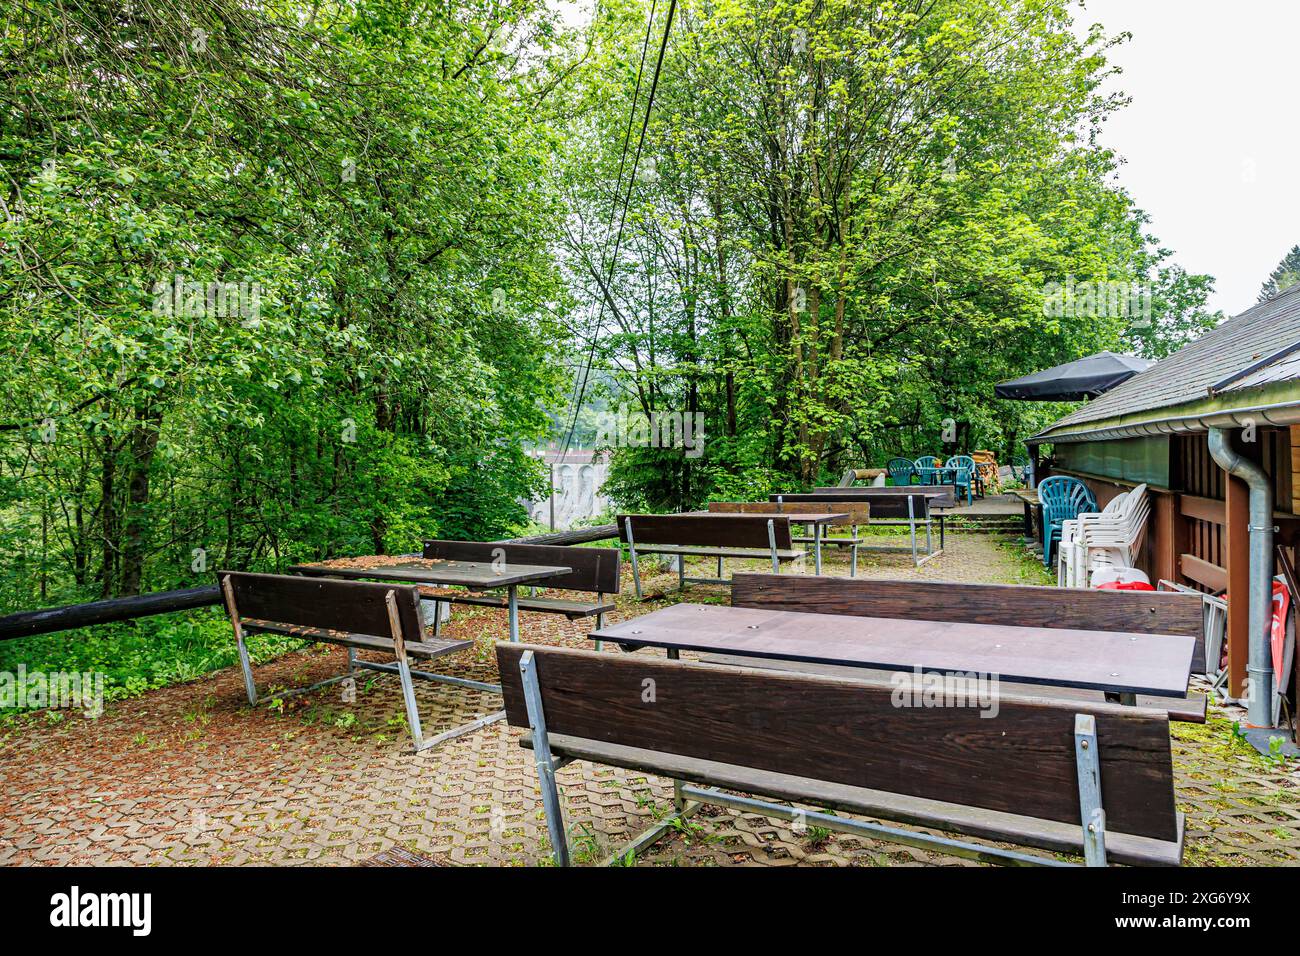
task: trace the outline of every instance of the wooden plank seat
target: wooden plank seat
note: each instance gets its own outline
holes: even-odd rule
[[[643,594],[639,571],[638,554],[657,554],[678,557],[679,590],[684,590],[686,583],[730,584],[722,575],[723,559],[769,559],[774,572],[780,573],[781,563],[802,559],[807,552],[794,547],[788,515],[708,514],[695,513],[670,515],[622,514],[617,516],[620,540],[628,546],[637,598],[641,599]],[[717,558],[719,570],[717,578],[695,578],[686,576],[684,558],[691,556]]]
[[[316,642],[328,643],[365,650],[395,653],[396,645],[392,638],[279,623],[249,618],[241,620],[243,632],[248,633],[276,633]],[[430,659],[474,647],[474,641],[435,639],[427,637],[423,640],[404,643],[407,656]]]
[[[856,680],[891,687],[896,686],[896,672],[875,669],[723,654],[703,654],[697,659],[702,663],[749,667],[814,674],[848,680]],[[1170,721],[1202,724],[1206,721],[1207,699],[1203,694],[1191,694],[1185,698],[1164,697],[1137,694],[1134,703],[1139,707],[1159,709],[1167,713]],[[1088,689],[1005,683],[999,686],[999,694],[1005,697],[1029,697],[1102,702],[1106,700],[1104,693]]]
[[[773,803],[765,798],[856,813],[882,820],[1059,853],[1082,854],[1088,864],[1176,865],[1182,858],[1184,825],[1175,803],[1168,716],[1164,711],[1099,702],[1005,697],[991,716],[972,706],[899,706],[890,687],[807,674],[502,643],[496,649],[509,724],[530,731],[521,742],[534,752],[555,862],[566,866],[570,859],[554,770],[578,758],[672,778],[676,810],[612,857],[626,860],[706,804],[730,807],[987,862],[1061,866],[1062,860]]]
[[[565,615],[571,621],[594,616],[600,617],[617,607],[613,600],[594,602],[563,598],[530,596],[518,598],[517,603],[518,610]],[[440,600],[448,603],[490,607],[504,609],[509,605],[506,596],[492,593],[462,593],[422,588],[421,597],[427,600]]]
[[[474,647],[470,640],[446,640],[425,635],[416,586],[394,583],[376,583],[300,576],[221,571],[217,573],[223,603],[232,624],[250,707],[260,701],[245,640],[247,633],[262,632],[285,634],[311,641],[339,645],[348,648],[348,671],[303,688],[272,694],[267,699],[305,693],[341,681],[354,680],[358,669],[398,674],[415,751],[420,751],[504,717],[504,711],[491,714],[428,739],[424,737],[414,693],[413,676],[499,693],[499,686],[410,669],[410,658],[433,659]],[[384,652],[393,655],[392,664],[359,659],[356,651]]]
[[[572,568],[571,573],[548,579],[546,588],[594,594],[594,598],[541,596],[535,595],[521,597],[516,601],[519,610],[563,615],[570,620],[596,616],[598,628],[603,625],[603,615],[617,606],[611,597],[620,591],[621,549],[525,544],[506,542],[474,542],[426,539],[423,546],[423,558],[484,562],[555,565]],[[421,593],[426,600],[456,604],[508,608],[508,598],[500,593],[422,588]],[[440,626],[440,614],[435,614],[435,634]]]
[[[744,573],[735,575],[732,591],[732,606],[818,613],[1032,627],[1078,629],[1192,636],[1196,641],[1191,670],[1202,673],[1204,666],[1204,606],[1198,595],[1175,592],[1137,592],[1021,585],[937,583],[881,579],[866,581],[824,577],[799,577]]]

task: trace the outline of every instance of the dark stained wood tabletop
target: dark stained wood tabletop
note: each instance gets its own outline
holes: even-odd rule
[[[995,675],[1003,681],[1172,697],[1186,697],[1196,639],[1190,636],[977,624],[836,615],[695,604],[679,604],[590,633],[590,639],[623,644],[900,671],[967,672]]]
[[[838,520],[847,518],[849,513],[843,512],[784,512],[776,511],[772,512],[758,511],[734,512],[712,511],[689,511],[683,514],[717,517],[753,517],[758,516],[779,518],[783,517],[788,518],[792,524],[830,524]]]
[[[482,589],[534,583],[572,573],[570,567],[507,563],[498,571],[491,563],[417,558],[394,558],[379,562],[371,556],[350,562],[346,559],[289,567],[288,572],[311,576],[326,576],[353,579],[390,580],[416,584],[451,585]]]

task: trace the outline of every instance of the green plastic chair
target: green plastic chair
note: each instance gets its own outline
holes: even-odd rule
[[[1010,466],[1013,477],[1018,481],[1023,483],[1027,481],[1030,466],[1027,457],[1017,455],[1011,457]]]
[[[936,484],[935,476],[938,463],[937,456],[923,456],[914,462],[920,485],[929,485]]]
[[[1059,542],[1064,522],[1076,519],[1081,513],[1099,511],[1096,498],[1083,482],[1070,476],[1051,476],[1039,482],[1037,489],[1042,510],[1043,540],[1043,566],[1050,568],[1053,546]]]
[[[953,484],[959,491],[964,489],[966,494],[968,506],[973,503],[973,489],[975,482],[976,464],[971,456],[957,455],[949,458],[946,463],[947,468],[956,469]]]
[[[887,472],[894,485],[912,485],[912,479],[916,473],[915,465],[911,460],[899,457],[890,459],[886,466]]]

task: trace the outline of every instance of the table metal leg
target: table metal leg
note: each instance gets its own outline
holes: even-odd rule
[[[816,575],[821,575],[822,571],[822,525],[819,523],[814,523],[814,530],[815,558],[815,571]]]
[[[508,604],[509,638],[510,642],[519,642],[518,608],[517,599],[517,585],[510,585],[508,588]]]

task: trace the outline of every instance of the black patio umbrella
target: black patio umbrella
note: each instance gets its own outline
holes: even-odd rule
[[[1084,358],[996,385],[995,394],[998,398],[1038,401],[1077,401],[1098,396],[1155,364],[1152,360],[1105,351]]]

